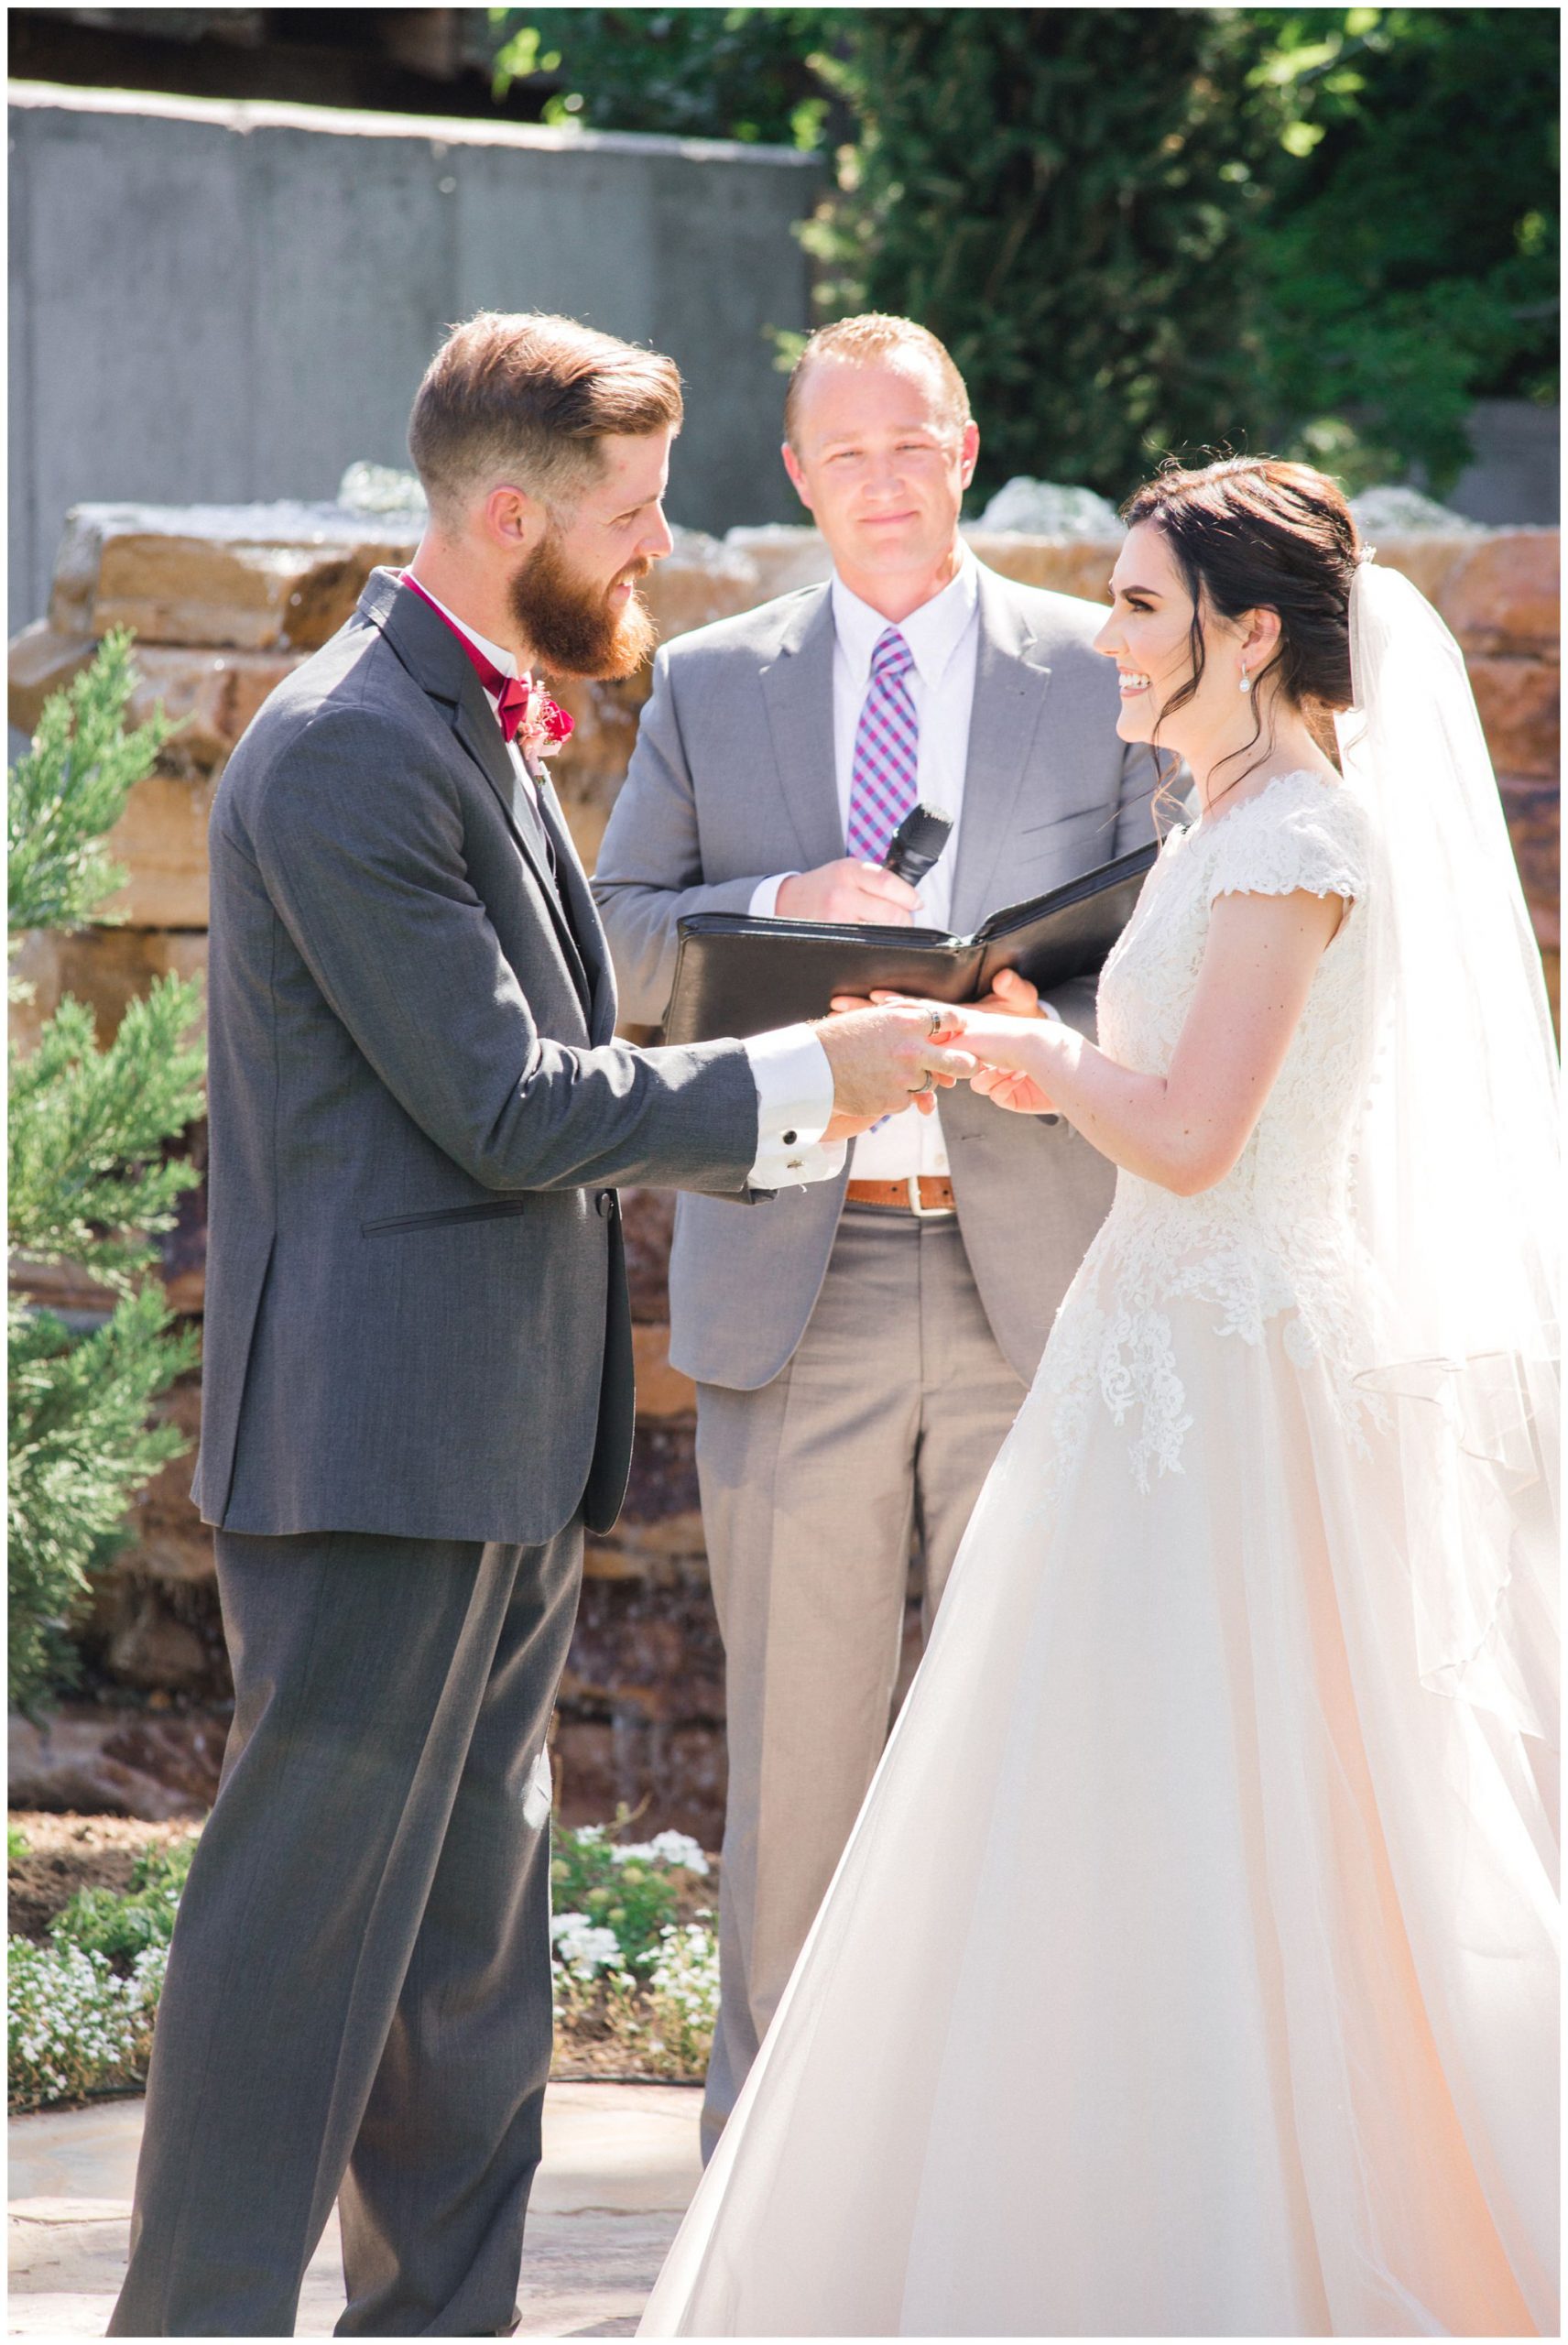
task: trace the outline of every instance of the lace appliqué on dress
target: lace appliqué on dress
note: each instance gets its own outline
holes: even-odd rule
[[[1258,1346],[1281,1314],[1286,1354],[1301,1369],[1323,1364],[1348,1437],[1361,1452],[1382,1405],[1355,1387],[1353,1363],[1360,1348],[1356,1297],[1369,1287],[1351,1211],[1351,1150],[1355,1120],[1367,1081],[1371,1030],[1363,933],[1352,907],[1368,883],[1367,828],[1362,808],[1345,793],[1309,774],[1283,777],[1215,823],[1172,834],[1104,970],[1098,1000],[1101,1045],[1124,1065],[1162,1074],[1171,1063],[1199,976],[1214,900],[1229,892],[1340,894],[1353,905],[1316,974],[1302,1019],[1262,1115],[1235,1169],[1212,1189],[1187,1199],[1122,1172],[1112,1209],[1063,1303],[1037,1380],[1036,1403],[1048,1413],[1052,1488],[1083,1446],[1095,1399],[1129,1432],[1127,1459],[1138,1489],[1181,1467],[1182,1441],[1192,1423],[1169,1304],[1188,1299],[1214,1305],[1213,1333]]]

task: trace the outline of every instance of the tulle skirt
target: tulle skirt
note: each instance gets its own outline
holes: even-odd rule
[[[1279,1317],[1258,1343],[1214,1331],[1214,1311],[1192,1298],[1167,1306],[1190,1421],[1177,1462],[1138,1489],[1126,1431],[1098,1393],[1069,1433],[1044,1374],[1022,1410],[975,1515],[924,1663],[758,2064],[663,2271],[641,2329],[651,2336],[1484,2335],[1555,2333],[1557,1979],[1545,1766],[1540,1748],[1421,1679],[1392,1433],[1353,1434],[1325,1367],[1293,1358]]]

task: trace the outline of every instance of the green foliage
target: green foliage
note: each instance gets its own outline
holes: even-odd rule
[[[200,1832],[175,1842],[147,1844],[136,1860],[128,1894],[93,1887],[80,1890],[52,1922],[47,1947],[13,1936],[8,1945],[9,2098],[13,2109],[28,2110],[136,2083],[144,2077],[175,1915]],[[13,1859],[28,1853],[25,1838],[9,1828],[8,1849]]]
[[[824,69],[860,122],[860,145],[841,170],[841,199],[811,239],[825,270],[828,310],[880,309],[913,315],[942,337],[965,377],[983,431],[979,494],[1020,472],[1122,496],[1165,449],[1245,439],[1257,401],[1261,351],[1248,312],[1242,257],[1247,229],[1266,195],[1260,174],[1277,143],[1280,105],[1273,93],[1246,86],[1254,38],[1233,10],[867,10],[848,53]]]
[[[31,1847],[24,1832],[19,1827],[7,1824],[7,1862],[19,1862],[31,1853]]]
[[[540,109],[545,122],[789,145],[810,150],[821,136],[829,104],[809,61],[824,27],[841,12],[788,8],[610,8],[491,9],[492,27],[501,44],[494,62],[496,93],[503,97],[514,82],[538,76],[546,86]]]
[[[103,851],[103,836],[120,818],[132,786],[146,775],[171,729],[160,711],[140,727],[126,732],[123,718],[134,687],[130,632],[122,628],[105,636],[96,656],[64,689],[47,699],[31,747],[10,769],[8,800],[9,931],[13,937],[32,928],[73,928],[94,915],[125,876]]]
[[[171,1225],[179,1196],[200,1178],[191,1165],[165,1152],[201,1111],[201,1051],[189,1037],[200,1006],[197,987],[167,978],[128,1009],[112,1044],[99,1049],[90,1011],[66,997],[30,1054],[10,1054],[8,1240],[11,1248],[44,1263],[73,1263],[115,1292],[114,1313],[101,1326],[74,1330],[48,1311],[9,1307],[9,1687],[11,1699],[33,1709],[74,1671],[68,1626],[95,1569],[112,1554],[127,1504],[138,1487],[186,1445],[174,1427],[148,1425],[151,1401],[194,1361],[194,1338],[175,1333],[158,1285],[139,1282],[155,1260],[154,1237]],[[120,879],[102,843],[169,731],[161,715],[127,733],[123,721],[134,682],[127,634],[112,635],[70,686],[47,701],[33,744],[10,773],[11,933],[83,922]]]
[[[654,1958],[664,1928],[675,1921],[678,1889],[671,1874],[697,1875],[707,1871],[706,1860],[696,1845],[680,1835],[663,1834],[648,1844],[623,1845],[608,1839],[603,1827],[586,1827],[574,1831],[557,1829],[552,1836],[551,1903],[557,1916],[581,1916],[592,1929],[612,1933],[624,1964],[634,1969]]]
[[[57,1946],[76,1945],[90,1953],[97,1952],[112,1964],[126,1967],[150,1947],[169,1945],[172,1936],[177,1900],[165,1887],[125,1894],[100,1888],[84,1888],[77,1892],[50,1925],[50,1937]]]
[[[172,1899],[178,1899],[185,1886],[201,1834],[199,1827],[176,1841],[148,1843],[134,1861],[131,1879],[132,1892],[159,1892]]]
[[[179,1900],[183,1892],[200,1835],[196,1832],[172,1843],[148,1842],[134,1862],[130,1890],[125,1893],[91,1886],[79,1890],[50,1925],[50,1937],[58,1947],[75,1946],[91,1954],[101,1955],[121,1973],[128,1973],[147,1948],[168,1946],[171,1938]]]
[[[12,1054],[8,1224],[10,1245],[40,1261],[74,1261],[104,1283],[122,1287],[155,1257],[149,1235],[170,1227],[179,1197],[201,1178],[187,1161],[162,1159],[161,1148],[199,1113],[203,1052],[187,1038],[201,1008],[197,984],[166,977],[129,1005],[112,1044],[97,1048],[91,1011],[67,996],[29,1055]]]
[[[564,1829],[553,1830],[551,1871],[553,1992],[558,2021],[572,2041],[610,2048],[633,2072],[698,2079],[706,2068],[717,2012],[718,1958],[711,1911],[678,1918],[680,1902],[710,1870],[704,1852],[687,1835],[669,1830],[640,1845],[612,1840],[603,1826]],[[613,1828],[623,1831],[630,1819],[623,1806]]]
[[[1267,332],[1269,432],[1283,445],[1336,465],[1356,486],[1419,465],[1441,492],[1469,459],[1465,416],[1478,395],[1557,398],[1559,265],[1556,118],[1545,93],[1558,83],[1560,33],[1555,10],[1459,8],[1246,11],[1270,43],[1251,78],[1288,97],[1290,118],[1273,210],[1252,241],[1258,306]]]
[[[76,1336],[52,1314],[12,1304],[8,1316],[9,1695],[13,1702],[30,1709],[74,1671],[67,1627],[76,1605],[89,1591],[91,1572],[111,1554],[129,1499],[159,1467],[181,1453],[186,1444],[176,1427],[147,1423],[150,1400],[195,1361],[195,1338],[187,1332],[173,1336],[160,1290],[152,1285],[120,1299],[106,1324]]]
[[[806,228],[823,318],[873,306],[916,316],[947,340],[968,380],[983,431],[980,495],[1016,470],[1085,485],[1119,498],[1166,449],[1266,446],[1317,459],[1357,486],[1421,468],[1441,491],[1466,459],[1465,416],[1477,396],[1557,397],[1557,15],[1547,8],[903,8],[492,10],[505,74],[535,77],[546,120],[687,135],[780,140],[836,149],[837,190]]]

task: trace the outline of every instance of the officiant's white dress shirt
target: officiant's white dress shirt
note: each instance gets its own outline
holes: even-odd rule
[[[822,1145],[821,1137],[833,1112],[833,1074],[820,1040],[808,1025],[800,1024],[756,1037],[745,1042],[758,1101],[758,1154],[748,1177],[752,1187],[772,1190],[832,1178],[843,1169],[844,1144]],[[461,637],[471,642],[505,678],[518,674],[517,657],[463,621],[419,581],[419,590]],[[514,767],[537,808],[538,790],[515,737],[506,747]]]
[[[943,930],[951,928],[952,883],[959,840],[979,638],[977,562],[965,545],[957,573],[945,587],[898,625],[914,661],[907,679],[919,725],[917,798],[950,815],[953,824],[942,855],[920,884],[915,924]],[[834,632],[833,712],[836,780],[841,814],[847,833],[856,733],[869,684],[873,650],[890,622],[851,591],[835,573],[830,585]],[[904,1180],[910,1174],[946,1175],[950,1170],[940,1118],[910,1107],[884,1119],[856,1141],[853,1170],[855,1178]],[[776,897],[788,873],[765,879],[754,892],[748,910],[755,917],[779,917]]]

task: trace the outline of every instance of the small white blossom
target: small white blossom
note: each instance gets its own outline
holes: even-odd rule
[[[66,1942],[40,1947],[16,1937],[9,1942],[7,1992],[11,2105],[32,2109],[63,2098],[75,2097],[140,2070],[146,2059],[167,1961],[166,1947],[148,1947],[136,1958],[129,1979],[117,1976],[103,1955]]]
[[[573,1912],[553,1916],[550,1927],[555,1961],[584,1982],[592,1981],[602,1970],[622,1969],[624,1957],[615,1930],[596,1925],[584,1914]]]
[[[607,1850],[613,1861],[620,1865],[635,1860],[682,1869],[699,1876],[706,1876],[710,1871],[709,1861],[698,1842],[690,1836],[674,1830],[665,1830],[644,1844],[613,1846]]]

